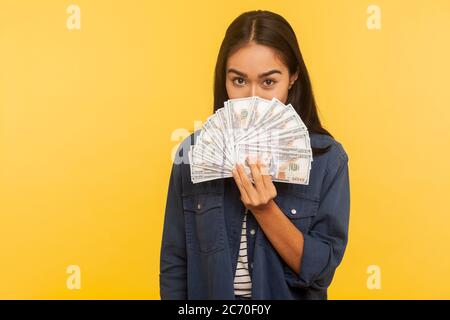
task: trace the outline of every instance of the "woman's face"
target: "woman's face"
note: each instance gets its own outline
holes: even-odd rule
[[[290,75],[287,67],[277,56],[275,50],[267,46],[251,43],[240,49],[228,57],[226,69],[226,90],[230,99],[258,96],[262,98],[270,100],[274,97],[286,104],[289,86],[297,79],[298,74]]]

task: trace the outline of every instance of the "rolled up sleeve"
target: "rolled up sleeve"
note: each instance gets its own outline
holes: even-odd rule
[[[178,299],[183,300],[187,298],[187,274],[186,253],[185,228],[181,194],[181,164],[174,164],[171,173],[167,197],[163,233],[160,256],[160,295],[162,300],[173,299]]]
[[[350,202],[348,158],[345,152],[341,151],[335,159],[327,165],[327,170],[322,187],[321,197],[317,213],[312,222],[308,233],[303,233],[304,241],[303,254],[301,260],[300,273],[288,272],[287,281],[290,286],[303,288],[310,287],[321,289],[325,289],[330,285],[336,269],[343,257],[348,240],[348,233]]]

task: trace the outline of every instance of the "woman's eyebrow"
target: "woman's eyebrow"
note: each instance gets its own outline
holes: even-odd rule
[[[237,74],[242,77],[246,78],[247,76],[248,75],[244,73],[237,70],[233,68],[229,68],[228,71],[228,73],[233,73]]]
[[[263,73],[259,75],[258,74],[258,78],[262,78],[273,74],[277,73],[281,75],[283,73],[280,70],[274,69]]]
[[[275,69],[271,70],[270,70],[259,75],[258,74],[258,78],[262,78],[276,73],[281,74],[283,73],[279,70]],[[245,78],[247,77],[247,74],[244,73],[233,68],[229,68],[228,71],[228,73],[235,73]]]

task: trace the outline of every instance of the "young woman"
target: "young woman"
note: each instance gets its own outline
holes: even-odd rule
[[[313,161],[308,185],[291,184],[274,182],[261,171],[263,164],[250,164],[254,185],[238,164],[233,171],[233,177],[192,184],[190,177],[190,169],[187,154],[190,145],[194,144],[198,131],[183,141],[177,153],[178,159],[173,165],[169,185],[160,260],[160,291],[162,299],[327,299],[327,289],[342,258],[347,244],[350,196],[349,191],[348,158],[343,148],[321,124],[314,99],[310,80],[293,30],[286,20],[275,13],[264,11],[252,11],[241,15],[229,26],[219,52],[215,73],[214,106],[219,109],[227,99],[257,96],[270,100],[274,97],[286,104],[291,103],[308,128],[313,152]]]

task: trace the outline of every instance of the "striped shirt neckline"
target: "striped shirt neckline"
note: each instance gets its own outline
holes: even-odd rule
[[[248,212],[246,208],[242,224],[240,245],[235,276],[234,279],[234,294],[237,296],[247,297],[250,298],[251,294],[252,284],[248,266],[247,243],[246,225]]]

